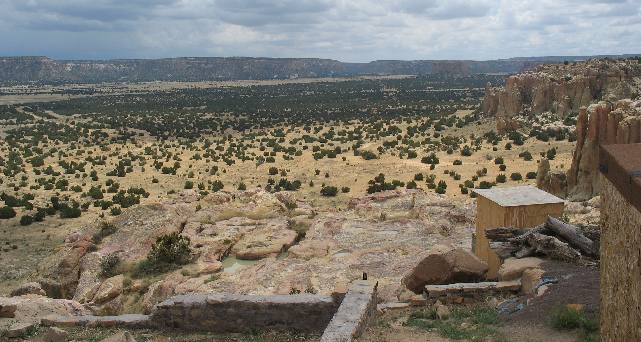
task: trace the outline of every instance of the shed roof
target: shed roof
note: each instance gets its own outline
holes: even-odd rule
[[[474,192],[481,196],[494,202],[501,206],[506,207],[522,206],[531,205],[542,204],[565,203],[562,199],[537,188],[533,186],[519,186],[515,187],[510,187],[487,189],[475,189]]]

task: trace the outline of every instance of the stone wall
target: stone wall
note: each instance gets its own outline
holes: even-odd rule
[[[602,226],[601,247],[601,335],[603,341],[641,341],[641,213],[627,202],[613,184],[606,177],[601,177],[602,200],[601,213]]]
[[[338,307],[339,303],[330,296],[312,295],[305,294],[297,295],[282,295],[258,296],[223,294],[190,294],[173,297],[157,305],[151,315],[150,320],[151,324],[159,328],[166,328],[184,330],[196,330],[218,332],[246,332],[258,329],[303,331],[301,332],[322,332],[331,320]]]
[[[370,320],[375,314],[377,302],[377,289],[378,283],[364,280],[354,282],[350,288],[338,310],[325,330],[321,338],[321,342],[338,342],[351,341],[360,336]]]

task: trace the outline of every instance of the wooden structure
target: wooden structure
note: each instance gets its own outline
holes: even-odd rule
[[[477,189],[473,191],[478,195],[477,202],[476,231],[475,240],[473,248],[476,255],[481,259],[488,263],[489,268],[487,276],[490,280],[496,278],[501,262],[499,258],[489,247],[489,242],[485,235],[486,230],[500,227],[531,228],[546,222],[548,216],[560,217],[564,209],[564,200],[532,186],[520,186],[516,187],[487,189]]]

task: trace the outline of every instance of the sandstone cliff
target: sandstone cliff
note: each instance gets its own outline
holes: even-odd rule
[[[575,113],[583,106],[587,106],[598,100],[608,100],[612,101],[625,98],[635,98],[639,93],[639,84],[641,77],[641,63],[637,60],[591,60],[586,62],[574,63],[567,65],[543,65],[530,72],[510,76],[506,81],[505,87],[495,88],[487,86],[482,108],[487,115],[496,117],[497,129],[500,132],[518,128],[520,124],[514,117],[521,116],[529,117],[546,112],[552,112],[563,118],[571,112]]]
[[[634,101],[627,99],[612,103],[603,101],[580,109],[578,118],[576,131],[577,137],[577,144],[574,152],[572,164],[567,173],[568,198],[572,200],[586,200],[598,194],[600,190],[598,173],[599,145],[641,143],[641,101]]]

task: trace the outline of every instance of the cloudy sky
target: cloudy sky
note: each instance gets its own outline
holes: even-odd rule
[[[359,62],[380,59],[490,59],[523,56],[641,53],[641,0],[326,0],[0,0],[0,56],[25,55],[43,55],[61,59],[84,58],[148,58],[190,56],[231,56],[318,57]]]

